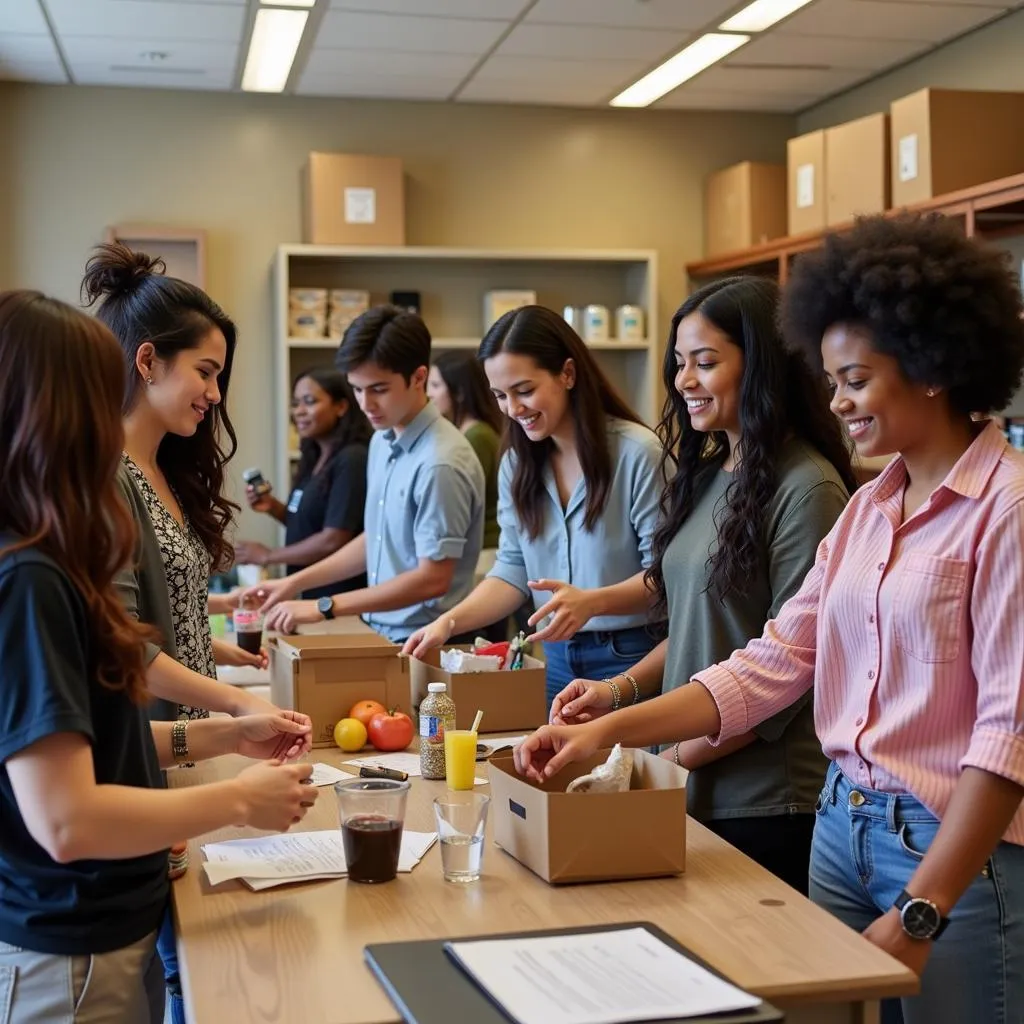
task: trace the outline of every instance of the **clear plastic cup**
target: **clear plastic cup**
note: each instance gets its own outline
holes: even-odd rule
[[[334,789],[337,800],[349,881],[364,883],[378,883],[393,880],[397,875],[409,782],[384,779],[355,779],[335,784]]]
[[[490,798],[482,794],[471,792],[450,792],[444,796],[436,798],[433,802],[441,850],[444,880],[459,883],[468,883],[480,880],[484,850],[484,838],[487,814]]]

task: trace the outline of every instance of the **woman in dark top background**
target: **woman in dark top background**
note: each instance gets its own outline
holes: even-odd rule
[[[285,564],[288,575],[316,562],[344,546],[362,532],[366,489],[366,460],[371,427],[359,407],[344,374],[334,368],[326,367],[309,370],[295,380],[291,410],[300,439],[300,457],[287,504],[280,502],[270,490],[262,494],[250,486],[246,492],[251,509],[268,515],[286,526],[285,546],[273,549],[259,542],[239,541],[235,545],[236,562],[261,565]],[[340,583],[302,593],[308,599],[342,591],[360,589],[366,586],[365,574]]]

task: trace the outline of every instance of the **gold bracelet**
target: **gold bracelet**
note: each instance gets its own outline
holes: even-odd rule
[[[177,764],[190,762],[190,757],[187,739],[187,732],[188,720],[178,720],[173,723],[171,737],[172,755]]]
[[[603,680],[610,688],[612,692],[613,701],[611,710],[615,711],[621,709],[621,690],[617,683],[614,682],[614,676]]]
[[[639,686],[635,678],[629,673],[623,672],[618,674],[625,679],[631,684],[633,691],[633,697],[632,704],[637,704],[640,700],[640,691]]]
[[[679,754],[679,749],[681,741],[677,741],[674,747],[674,761],[677,766],[683,767],[680,761]]]

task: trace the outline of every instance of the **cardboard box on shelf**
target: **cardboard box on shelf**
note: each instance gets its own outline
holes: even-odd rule
[[[827,225],[832,226],[852,221],[855,216],[881,213],[889,208],[890,186],[890,146],[888,113],[877,113],[826,129],[825,138],[825,184]]]
[[[316,634],[272,637],[269,642],[271,701],[278,706],[306,713],[313,721],[313,747],[332,746],[334,725],[360,700],[368,698],[411,714],[408,662],[397,656],[401,648],[377,634],[360,632],[351,634]]]
[[[440,650],[432,650],[422,659],[409,658],[409,675],[412,705],[415,709],[427,694],[427,685],[432,682],[445,682],[457,710],[456,724],[458,729],[470,729],[477,710],[483,710],[482,728],[489,733],[511,732],[535,729],[547,721],[547,704],[545,692],[545,666],[538,660],[526,655],[523,669],[473,673],[451,673],[440,668]],[[445,645],[444,649],[473,650],[470,645]]]
[[[890,105],[892,162],[891,174],[893,207],[902,207],[1024,171],[1024,92],[984,92],[926,88],[895,101]]]
[[[787,169],[785,165],[747,161],[718,171],[708,177],[705,186],[705,257],[711,257],[739,251],[787,235]]]
[[[400,158],[348,154],[310,152],[303,174],[303,242],[318,244],[344,244],[390,246],[405,246],[405,212],[403,167]]]
[[[825,185],[826,167],[825,130],[818,130],[801,136],[789,139],[787,143],[787,234],[793,235],[822,230],[826,225]]]
[[[517,774],[512,755],[498,754],[489,761],[494,838],[499,846],[549,883],[604,881],[677,875],[685,871],[686,827],[686,772],[664,759],[643,750],[633,750],[634,762],[630,791],[618,793],[565,793],[570,782],[607,760],[610,750],[601,750],[591,757],[564,769],[540,785]]]
[[[537,301],[536,291],[520,289],[514,290],[492,290],[485,293],[484,298],[483,327],[485,333],[503,314],[527,305],[535,305]]]

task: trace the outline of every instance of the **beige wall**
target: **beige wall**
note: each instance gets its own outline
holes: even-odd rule
[[[1018,11],[906,65],[801,114],[798,120],[799,132],[805,132],[839,123],[886,109],[893,100],[928,86],[963,89],[1024,91],[1024,11]]]
[[[0,286],[33,286],[73,301],[87,253],[109,223],[139,221],[204,227],[209,233],[208,289],[238,321],[241,340],[231,404],[241,443],[232,476],[249,464],[271,465],[273,449],[270,419],[272,351],[270,264],[277,243],[300,240],[299,172],[306,153],[313,149],[400,155],[407,171],[407,240],[409,244],[528,247],[638,247],[659,251],[662,324],[682,298],[684,263],[702,256],[702,181],[707,172],[743,159],[784,160],[784,139],[793,132],[793,118],[781,116],[645,112],[329,100],[220,94],[12,85],[0,85]],[[242,529],[252,536],[267,538],[267,526],[247,519]]]

